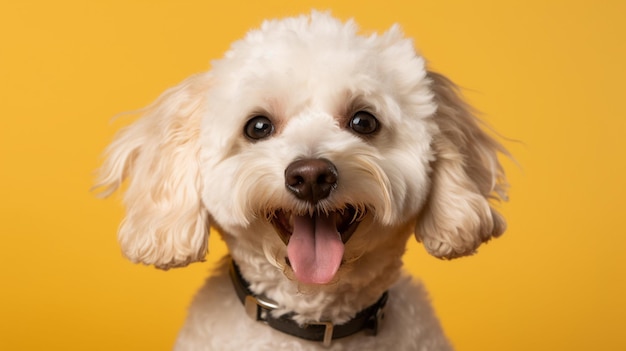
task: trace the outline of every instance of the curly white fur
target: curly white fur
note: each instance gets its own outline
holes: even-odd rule
[[[327,14],[314,12],[310,15],[267,22],[234,44],[224,59],[214,62],[212,71],[193,76],[168,91],[142,113],[144,117],[122,131],[108,149],[98,185],[107,195],[118,188],[129,177],[125,198],[127,213],[118,234],[123,253],[132,260],[166,269],[205,259],[209,224],[218,229],[252,290],[280,303],[274,314],[293,313],[297,322],[328,320],[340,325],[377,300],[385,290],[391,289],[387,318],[379,336],[356,335],[334,341],[332,350],[446,350],[450,348],[420,285],[401,277],[401,257],[412,232],[435,257],[452,258],[474,253],[480,244],[505,231],[505,220],[490,206],[489,200],[505,198],[506,180],[496,154],[507,152],[481,129],[470,107],[463,102],[453,82],[425,68],[425,61],[396,25],[382,35],[360,36],[355,22],[342,23]],[[197,295],[176,346],[182,350],[317,350],[322,345],[289,336],[247,319],[222,266]],[[300,283],[285,258],[288,250],[269,220],[277,211],[287,209],[294,213],[341,211],[347,204],[358,210],[360,225],[346,244],[342,264],[331,283],[318,285]],[[335,190],[315,205],[297,198],[285,188],[285,168],[296,159],[329,159],[339,172]],[[261,114],[273,123],[274,132],[262,140],[252,141],[244,135],[245,122]],[[349,128],[350,119],[360,110],[374,115],[381,127],[372,135],[360,135]]]

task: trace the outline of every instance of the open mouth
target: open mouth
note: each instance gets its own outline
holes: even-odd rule
[[[327,216],[332,224],[333,222],[337,232],[340,236],[341,240],[344,244],[348,241],[359,225],[365,214],[365,210],[359,211],[354,207],[348,204],[344,209],[334,211],[324,215],[316,213],[310,216],[297,216],[300,217],[309,217],[314,222],[317,216]],[[282,210],[276,210],[270,220],[271,224],[273,225],[276,231],[283,242],[288,245],[291,237],[294,231],[295,214]]]
[[[342,263],[344,251],[344,245],[354,233],[365,215],[365,210],[358,210],[353,206],[349,205],[337,211],[326,212],[318,211],[312,214],[298,214],[282,210],[276,210],[270,220],[280,238],[287,246],[287,263],[293,270],[298,281],[308,284],[326,284],[332,281]]]

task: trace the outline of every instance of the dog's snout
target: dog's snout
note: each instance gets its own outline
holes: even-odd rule
[[[331,191],[337,187],[338,171],[334,164],[328,160],[320,158],[318,159],[303,159],[292,162],[285,170],[285,184],[288,190],[298,198],[314,204],[330,195]]]

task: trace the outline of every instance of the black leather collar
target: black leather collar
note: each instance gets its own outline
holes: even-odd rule
[[[254,320],[264,322],[275,329],[288,334],[308,340],[321,341],[326,346],[330,346],[332,340],[352,335],[363,330],[370,335],[376,335],[380,323],[384,316],[384,308],[388,298],[388,292],[383,293],[380,299],[374,304],[361,311],[352,320],[340,325],[335,325],[330,322],[310,322],[302,326],[292,319],[293,314],[289,313],[275,318],[270,312],[278,307],[275,302],[264,297],[255,295],[249,290],[249,284],[242,276],[236,263],[231,259],[230,276],[237,295],[244,305],[247,313]]]

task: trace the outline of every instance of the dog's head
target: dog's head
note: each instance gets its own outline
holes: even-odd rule
[[[456,87],[447,78],[426,69],[425,62],[396,26],[381,35],[359,36],[354,22],[342,23],[325,14],[314,13],[310,16],[267,22],[235,44],[222,60],[214,62],[212,71],[193,76],[169,90],[143,112],[143,117],[122,131],[108,149],[108,157],[102,169],[99,184],[108,194],[118,188],[126,177],[130,179],[125,196],[127,214],[118,234],[125,255],[134,261],[169,269],[205,258],[209,223],[222,231],[234,257],[260,253],[304,283],[323,284],[333,280],[342,263],[357,265],[360,258],[398,241],[399,255],[411,231],[432,255],[446,259],[471,254],[482,243],[505,230],[503,218],[490,206],[489,199],[505,197],[505,179],[496,154],[505,150],[482,131],[469,106],[461,100]]]

